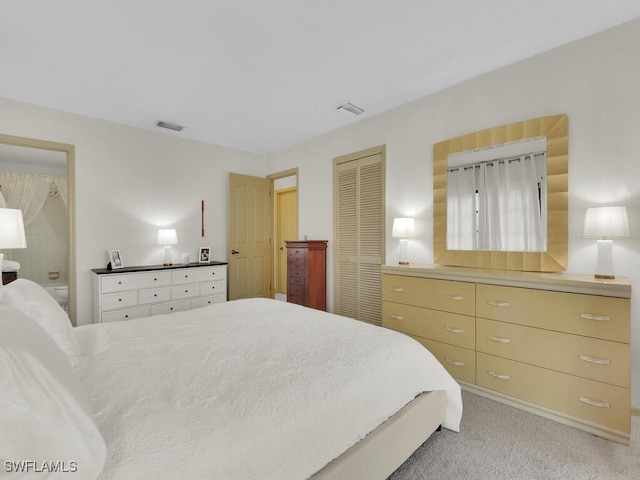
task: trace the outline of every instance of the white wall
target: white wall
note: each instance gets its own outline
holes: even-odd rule
[[[163,263],[163,247],[156,245],[158,227],[177,228],[179,245],[173,248],[174,262],[180,262],[180,252],[189,252],[195,262],[199,246],[212,247],[212,259],[227,261],[227,234],[228,204],[227,173],[232,172],[261,176],[267,174],[267,162],[265,157],[184,139],[172,134],[149,131],[12,101],[0,98],[0,133],[76,145],[76,187],[77,321],[79,325],[92,322],[92,268],[104,268],[108,262],[107,249],[120,249],[125,265],[146,265]],[[200,220],[200,201],[205,199],[205,238],[201,237]]]
[[[596,249],[594,240],[580,237],[585,207],[602,204],[622,204],[628,207],[633,238],[616,240],[614,253],[617,275],[630,277],[634,285],[632,305],[632,405],[640,407],[640,323],[640,204],[640,91],[638,80],[640,73],[640,19],[518,63],[316,138],[297,146],[270,156],[271,172],[299,166],[299,214],[301,235],[333,240],[332,205],[332,158],[382,144],[387,145],[386,184],[387,208],[386,259],[388,263],[398,262],[399,242],[390,236],[392,219],[396,216],[415,215],[418,238],[410,244],[411,261],[415,263],[432,263],[432,145],[437,142],[482,129],[546,115],[565,113],[569,115],[569,181],[570,205],[569,272],[591,274],[595,268]],[[329,305],[333,305],[333,265],[330,259],[328,279]]]

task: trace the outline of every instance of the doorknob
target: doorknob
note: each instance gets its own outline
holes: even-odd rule
[[[233,249],[231,252],[232,255],[239,254],[240,252]]]
[[[279,248],[281,251],[285,249],[283,247],[279,247]]]

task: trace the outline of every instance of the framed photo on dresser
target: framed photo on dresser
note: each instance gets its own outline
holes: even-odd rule
[[[200,247],[199,251],[199,255],[198,260],[199,258],[199,263],[210,263],[210,247]]]
[[[121,254],[119,250],[109,250],[108,252],[111,269],[115,269],[122,268],[124,267]]]

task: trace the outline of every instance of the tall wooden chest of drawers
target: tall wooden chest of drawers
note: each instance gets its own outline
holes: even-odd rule
[[[627,279],[602,281],[586,275],[510,272],[452,267],[415,265],[410,267],[383,266],[383,326],[403,332],[415,338],[431,351],[464,389],[622,443],[629,443],[631,406],[630,385],[630,301],[631,287]]]
[[[320,310],[326,310],[326,252],[328,240],[306,240],[304,241],[286,241],[287,251],[287,301]]]

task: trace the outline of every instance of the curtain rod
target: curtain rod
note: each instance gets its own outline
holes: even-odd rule
[[[507,162],[509,163],[513,161],[519,160],[523,157],[530,156],[537,156],[546,154],[546,149],[541,151],[527,153],[523,155],[511,156],[488,160],[474,163],[466,165],[456,166],[458,167],[447,168],[447,172],[459,171],[461,169],[465,170],[475,168],[479,168],[480,164],[485,164],[487,165],[492,164],[495,162]]]

